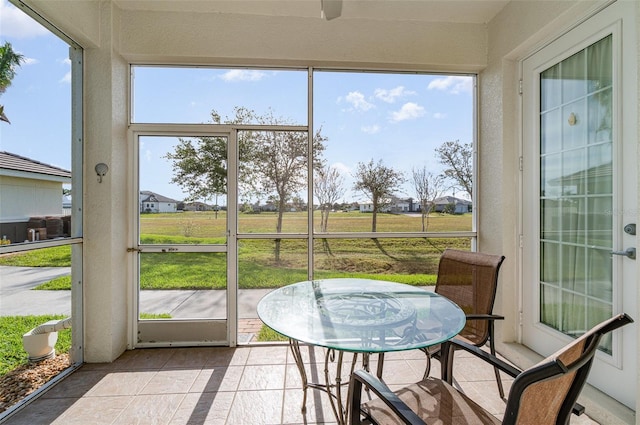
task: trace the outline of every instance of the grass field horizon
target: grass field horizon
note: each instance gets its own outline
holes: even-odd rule
[[[439,256],[445,248],[470,249],[470,237],[456,238],[419,237],[409,238],[325,238],[315,235],[314,248],[313,277],[319,279],[326,278],[353,277],[393,280],[414,285],[434,285]],[[286,233],[307,233],[307,212],[289,212],[284,214],[282,234],[278,234],[280,249],[280,259],[275,258],[276,239],[240,239],[238,243],[238,284],[240,289],[261,288],[273,288],[308,279],[308,239],[293,238]],[[140,252],[140,289],[224,289],[227,285],[227,253],[195,252],[182,252],[170,253],[146,252]],[[193,245],[224,244],[227,225],[226,211],[140,214],[141,245]],[[69,266],[71,262],[70,246],[61,246],[0,257],[0,264],[33,266]],[[328,230],[332,233],[370,232],[372,213],[348,212],[335,212],[330,215]],[[418,232],[421,228],[420,214],[378,214],[378,231],[383,232]],[[462,232],[471,230],[471,214],[456,215],[434,213],[429,216],[428,232]],[[239,228],[246,234],[266,234],[275,232],[277,213],[263,212],[258,214],[239,214]],[[70,278],[66,276],[46,283],[38,289],[70,289]]]

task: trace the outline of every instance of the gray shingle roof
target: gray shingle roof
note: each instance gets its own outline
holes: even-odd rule
[[[18,171],[42,174],[47,175],[71,178],[71,172],[67,170],[24,157],[4,151],[0,151],[0,169],[4,169]]]
[[[140,191],[140,194],[144,196],[141,201],[144,202],[157,202],[172,203],[176,203],[180,201],[178,201],[158,194],[151,191]]]

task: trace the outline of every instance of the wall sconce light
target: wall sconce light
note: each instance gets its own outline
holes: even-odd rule
[[[99,163],[95,166],[95,170],[98,177],[98,182],[102,184],[102,177],[106,175],[109,169],[107,165],[104,163]]]

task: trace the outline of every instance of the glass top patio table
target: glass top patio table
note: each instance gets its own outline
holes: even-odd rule
[[[300,342],[348,352],[379,353],[416,349],[438,344],[450,339],[459,333],[465,325],[465,314],[456,304],[442,296],[418,287],[392,282],[351,278],[340,278],[299,282],[274,290],[262,298],[257,307],[258,316],[268,326],[280,334]]]

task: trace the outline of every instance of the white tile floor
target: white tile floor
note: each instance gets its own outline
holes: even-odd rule
[[[180,348],[140,349],[126,352],[111,364],[86,364],[22,410],[7,419],[6,425],[72,424],[165,424],[169,425],[188,424],[196,425],[335,424],[336,420],[326,394],[316,390],[309,390],[306,412],[301,413],[302,395],[300,375],[287,345],[267,346],[252,345],[235,348]],[[492,370],[461,353],[456,355],[455,377],[459,386],[493,414],[501,416],[505,403],[499,398]],[[418,351],[390,354],[386,356],[383,378],[393,388],[414,382],[421,378],[425,365],[424,355]],[[324,352],[319,348],[302,347],[310,380],[323,374]],[[572,417],[571,424],[595,424],[584,414],[580,417]],[[439,377],[439,362],[434,362],[431,374]],[[510,381],[505,379],[505,391],[509,388]]]

